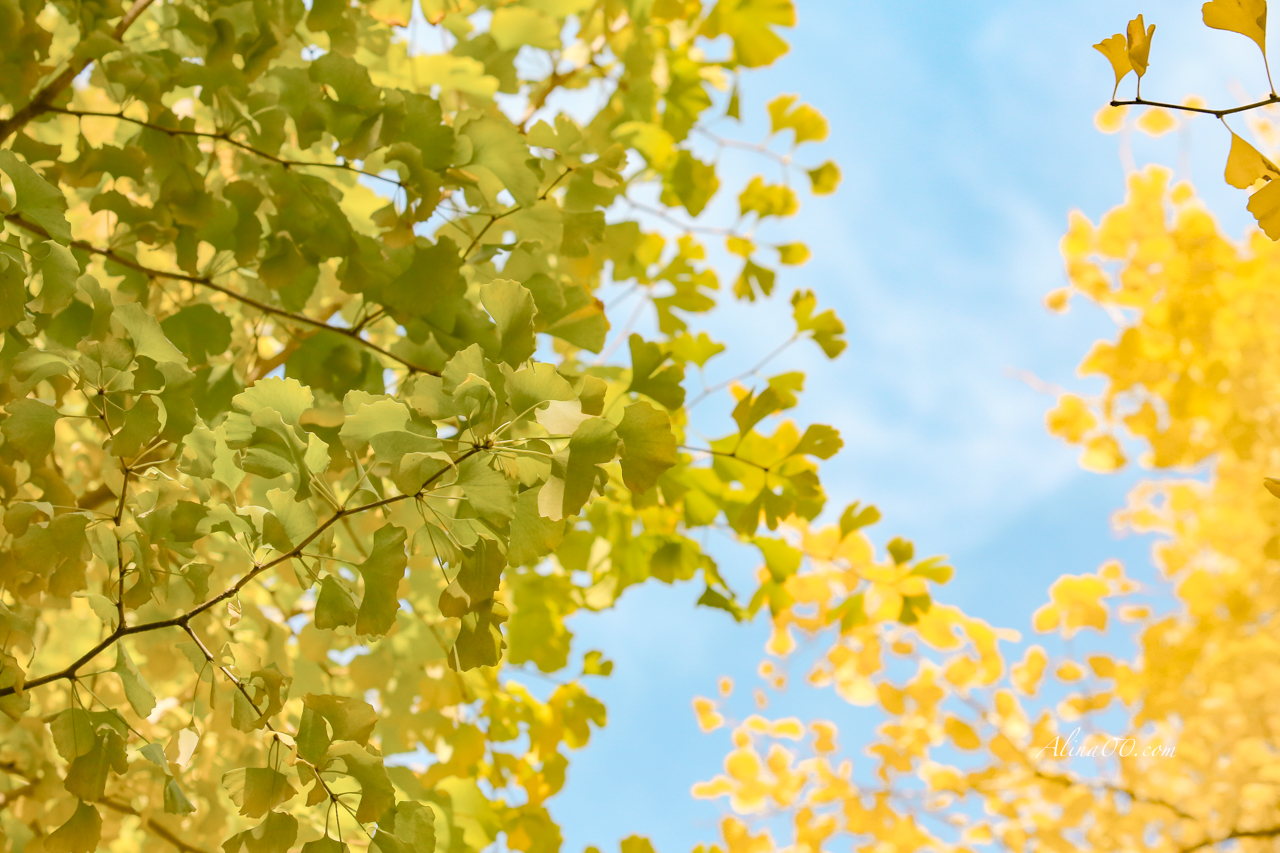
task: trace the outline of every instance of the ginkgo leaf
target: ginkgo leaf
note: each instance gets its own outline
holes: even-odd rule
[[[682,149],[678,153],[674,163],[664,180],[662,199],[663,203],[669,205],[683,205],[691,216],[698,216],[703,212],[719,188],[720,184],[715,165],[698,160],[691,152]]]
[[[80,273],[79,265],[69,249],[53,241],[46,241],[32,248],[33,267],[41,273],[42,281],[39,296],[33,303],[34,310],[51,315],[69,306],[77,289],[76,283]]]
[[[794,191],[786,185],[766,185],[761,176],[755,176],[739,196],[739,204],[740,214],[754,213],[761,218],[770,217],[792,217],[799,209],[798,199]]]
[[[497,325],[500,347],[498,359],[514,366],[523,363],[531,357],[536,347],[533,324],[536,311],[533,299],[528,289],[516,282],[503,279],[497,279],[480,287],[480,301]]]
[[[138,355],[150,358],[156,362],[175,362],[186,365],[186,357],[165,337],[161,324],[138,303],[129,303],[116,306],[112,317],[123,325],[133,340]]]
[[[56,829],[44,840],[43,849],[52,853],[91,853],[98,848],[102,826],[102,819],[96,808],[88,803],[81,801],[72,815],[64,824]]]
[[[155,696],[129,655],[124,645],[116,645],[117,653],[117,660],[114,670],[120,678],[128,702],[138,716],[144,718],[150,715],[156,704]]]
[[[568,449],[568,457],[560,468],[542,488],[539,494],[539,513],[554,521],[577,514],[589,498],[603,472],[599,466],[614,459],[619,441],[615,428],[606,420],[593,417],[583,421],[572,434]]]
[[[128,771],[128,761],[125,741],[114,729],[104,728],[99,731],[92,748],[72,761],[67,769],[64,786],[69,793],[88,801],[96,801],[103,798],[110,773],[122,774]]]
[[[380,756],[370,754],[364,747],[351,742],[334,745],[329,751],[329,757],[343,761],[345,774],[360,784],[361,794],[356,813],[356,819],[363,823],[373,822],[382,817],[394,804],[394,790]]]
[[[495,12],[490,27],[490,33],[501,50],[512,50],[524,45],[554,51],[560,47],[559,28],[555,20],[535,9],[521,6],[504,6]]]
[[[253,413],[261,409],[271,409],[279,413],[284,423],[291,425],[298,424],[303,413],[313,406],[314,397],[310,390],[294,379],[270,377],[258,381],[232,399],[232,405],[239,411],[245,413]]]
[[[50,728],[57,751],[68,762],[91,751],[96,745],[97,735],[88,713],[81,708],[69,708],[56,716],[50,724]]]
[[[164,812],[184,816],[196,812],[196,807],[187,797],[176,779],[168,777],[165,782],[162,796]]]
[[[854,502],[847,507],[841,516],[839,524],[840,534],[842,538],[849,536],[852,532],[876,523],[882,517],[879,511],[874,505],[862,506],[860,502]]]
[[[1143,15],[1139,15],[1128,24],[1127,31],[1127,52],[1133,69],[1140,78],[1145,75],[1149,62],[1149,55],[1152,38],[1157,25],[1144,26]]]
[[[1252,39],[1265,54],[1265,45],[1267,14],[1267,0],[1212,0],[1202,6],[1203,21],[1209,27],[1238,33]]]
[[[517,371],[507,380],[506,389],[509,396],[512,409],[518,414],[526,414],[535,407],[550,401],[570,401],[576,399],[572,386],[558,373],[553,365],[544,363],[535,363]]]
[[[66,199],[59,188],[47,182],[26,163],[21,160],[10,150],[2,150],[0,154],[0,169],[13,184],[16,198],[13,211],[43,228],[53,240],[66,245],[71,241],[71,231],[64,214],[68,207]]]
[[[296,840],[299,824],[294,815],[273,811],[268,814],[263,822],[256,827],[236,834],[222,844],[223,853],[237,853],[243,847],[248,849],[250,853],[287,853]]]
[[[351,596],[339,580],[330,575],[324,578],[316,602],[314,624],[318,629],[332,629],[343,626],[350,626],[356,623],[358,608]]]
[[[5,404],[8,416],[0,425],[0,431],[8,444],[12,445],[30,461],[42,460],[52,450],[55,439],[54,425],[61,416],[57,409],[47,404],[31,398],[25,398]]]
[[[794,143],[798,145],[807,141],[821,141],[827,138],[829,131],[829,126],[825,117],[809,104],[798,103],[799,99],[797,95],[781,95],[768,103],[767,107],[771,123],[771,132],[776,134],[785,129],[792,129],[794,133]]]
[[[498,664],[506,644],[501,632],[501,625],[508,617],[508,612],[502,604],[490,599],[480,606],[462,616],[460,620],[460,629],[453,648],[448,658],[450,666],[462,672],[482,666],[494,666]]]
[[[701,26],[700,34],[709,38],[714,38],[723,34],[733,39],[735,59],[744,66],[751,68],[769,65],[788,50],[787,43],[771,29],[776,26],[791,27],[796,24],[796,12],[792,0],[719,0]]]
[[[816,169],[808,170],[807,173],[810,179],[812,192],[818,196],[830,195],[836,191],[842,179],[840,168],[832,161],[826,161]]]
[[[621,442],[620,456],[623,480],[628,489],[637,494],[644,493],[654,486],[661,475],[678,462],[676,440],[671,430],[670,419],[666,414],[642,400],[625,408],[622,420],[616,428],[616,433]]]
[[[957,747],[964,750],[974,750],[980,747],[981,741],[972,727],[953,715],[948,715],[943,726],[946,734]]]
[[[441,613],[448,617],[460,617],[480,608],[493,599],[499,587],[506,562],[500,550],[488,540],[480,539],[475,546],[464,553],[461,567],[457,575],[441,593],[438,604]]]
[[[1129,72],[1134,70],[1134,66],[1129,54],[1128,42],[1123,34],[1116,34],[1094,45],[1094,48],[1103,54],[1111,64],[1115,75],[1116,87]]]
[[[504,524],[514,516],[516,503],[515,485],[502,474],[493,468],[485,456],[475,455],[465,460],[459,465],[456,483],[462,490],[465,497],[477,514],[498,524]]]
[[[396,804],[394,809],[381,818],[370,846],[383,853],[434,853],[436,848],[435,815],[432,809],[420,803],[404,801]]]
[[[538,489],[527,489],[518,496],[514,515],[511,522],[511,531],[507,557],[509,563],[514,566],[530,564],[552,552],[563,539],[565,521],[553,521],[540,515],[538,508]]]
[[[1227,183],[1239,189],[1248,189],[1260,180],[1265,179],[1270,181],[1280,177],[1280,169],[1263,155],[1252,145],[1236,134],[1232,132],[1232,142],[1224,176]]]
[[[1174,129],[1178,126],[1178,122],[1169,111],[1162,108],[1153,108],[1147,110],[1135,123],[1135,127],[1150,136],[1157,138]]]
[[[792,296],[793,316],[796,324],[797,334],[807,332],[829,358],[836,358],[847,346],[847,342],[844,338],[845,325],[831,308],[816,314],[817,300],[812,291],[798,291]]]
[[[364,590],[357,614],[356,629],[357,634],[383,635],[395,624],[395,614],[400,608],[397,591],[407,565],[405,549],[406,531],[390,524],[379,529],[375,534],[369,557],[356,567],[364,581]]]
[[[282,710],[293,678],[283,674],[274,662],[253,671],[240,683],[246,690],[238,690],[233,693],[232,725],[241,731],[250,732],[268,725],[271,718]]]
[[[252,818],[262,817],[297,794],[297,790],[290,784],[286,775],[270,767],[237,768],[223,775],[222,784],[231,800],[239,809],[239,814]]]
[[[232,336],[232,324],[230,318],[207,303],[186,306],[160,322],[163,335],[194,364],[204,364],[209,357],[222,354],[230,347]]]
[[[791,451],[791,455],[809,455],[824,459],[828,459],[835,455],[843,446],[843,442],[838,431],[832,427],[821,424],[813,424],[808,427],[795,448]]]
[[[644,394],[670,409],[677,409],[683,405],[686,393],[680,384],[684,378],[684,366],[674,364],[663,367],[668,357],[657,344],[644,341],[638,334],[632,334],[629,339],[632,362],[632,379],[628,390]]]
[[[352,741],[362,746],[366,745],[379,719],[376,711],[365,700],[355,697],[307,694],[304,698],[304,706],[323,718],[329,725],[333,740],[344,741]]]
[[[1280,181],[1272,180],[1250,197],[1247,207],[1257,220],[1264,233],[1273,240],[1280,240]]]

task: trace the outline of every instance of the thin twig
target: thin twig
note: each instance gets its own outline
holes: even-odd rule
[[[169,843],[183,853],[207,853],[202,848],[191,845],[185,842],[175,833],[153,818],[147,818],[143,823],[153,833]],[[98,803],[116,812],[141,817],[141,813],[129,805],[104,797]]]
[[[775,358],[804,336],[796,334],[781,344],[748,370],[706,388],[685,407],[687,412],[710,396],[734,383],[756,375]]]
[[[1261,108],[1280,103],[1280,95],[1273,94],[1266,99],[1251,104],[1219,110],[1147,100],[1140,97],[1132,100],[1111,100],[1109,105],[1113,107],[1128,106],[1147,106],[1208,115],[1221,119],[1225,116]]]
[[[67,68],[41,90],[24,106],[8,119],[0,122],[0,144],[37,117],[50,111],[54,100],[71,85],[74,79],[92,63],[92,56],[84,56],[80,61],[69,64]],[[121,42],[125,33],[154,0],[135,0],[112,32],[112,37],[116,42]]]
[[[192,619],[240,593],[242,589],[267,570],[301,555],[304,548],[321,535],[330,527],[347,517],[424,495],[433,482],[485,448],[475,446],[452,461],[450,465],[433,474],[415,493],[398,495],[356,507],[337,511],[291,549],[264,563],[259,564],[224,591],[176,617],[129,626],[119,625],[109,635],[62,670],[25,681],[23,691],[64,679],[74,679],[79,669],[125,636],[174,627],[186,629]],[[18,691],[12,686],[0,688],[0,697],[11,695]]]
[[[59,114],[77,117],[111,118],[131,123],[140,127],[151,129],[174,136],[186,136],[224,141],[246,152],[286,167],[319,167],[343,170],[383,181],[404,188],[404,184],[397,179],[390,178],[381,174],[360,169],[345,163],[295,160],[274,155],[231,137],[227,131],[212,132],[170,127],[131,117],[121,112],[112,112],[48,107],[46,111]]]
[[[70,246],[111,259],[116,263],[154,278],[163,278],[187,282],[213,290],[265,313],[319,329],[326,330],[342,335],[406,367],[410,372],[425,373],[438,376],[439,372],[412,362],[362,337],[357,331],[347,327],[335,326],[302,314],[275,307],[216,283],[210,276],[198,276],[148,267],[111,249],[101,248],[80,240],[73,240]],[[25,220],[15,214],[7,214],[5,219],[30,232],[48,239],[50,235],[43,227]]]

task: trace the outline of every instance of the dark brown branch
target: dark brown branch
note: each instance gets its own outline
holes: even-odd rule
[[[1266,99],[1251,104],[1219,110],[1147,100],[1140,97],[1130,100],[1111,100],[1109,105],[1113,107],[1128,106],[1142,106],[1159,107],[1179,111],[1210,115],[1220,119],[1225,116],[1273,105],[1280,104],[1280,95],[1273,94]]]
[[[175,833],[153,818],[148,818],[142,823],[152,832],[184,853],[207,853],[203,849],[186,843]],[[126,803],[121,803],[105,797],[98,801],[99,804],[119,813],[142,817],[141,813]]]
[[[294,547],[267,562],[257,565],[230,587],[212,598],[176,617],[130,626],[119,625],[109,635],[62,670],[25,681],[23,690],[66,679],[74,680],[80,668],[111,647],[123,637],[177,626],[185,631],[192,619],[236,595],[246,586],[265,571],[300,555],[305,547],[321,535],[331,526],[348,517],[424,495],[435,481],[457,465],[484,449],[476,446],[454,459],[452,466],[444,468],[432,475],[415,493],[398,495],[348,509],[339,509]],[[0,697],[11,695],[17,692],[13,686],[0,688]]]
[[[116,263],[144,274],[150,277],[184,281],[216,291],[265,313],[295,322],[342,335],[406,367],[410,372],[425,373],[439,376],[439,372],[414,363],[364,338],[354,329],[332,325],[302,314],[275,307],[216,283],[208,276],[194,276],[183,273],[150,268],[126,256],[109,249],[98,247],[81,240],[73,240],[70,246],[111,259]],[[8,214],[5,219],[30,232],[48,239],[49,233],[39,225],[28,222],[15,214]]]
[[[112,118],[174,136],[185,136],[221,140],[250,154],[286,167],[318,167],[342,170],[377,179],[404,188],[404,184],[400,181],[380,174],[360,169],[345,163],[295,160],[274,155],[256,148],[246,143],[232,138],[228,132],[212,132],[170,127],[134,118],[120,112],[112,112],[48,107],[45,111],[59,114],[83,118],[89,117]]]
[[[17,110],[13,116],[6,120],[0,122],[0,144],[38,116],[51,111],[53,102],[93,60],[87,57],[79,61],[71,63],[67,68],[41,90],[23,107]],[[112,32],[112,38],[118,42],[122,41],[125,33],[154,0],[135,0]]]
[[[1233,840],[1250,838],[1259,839],[1280,837],[1280,826],[1255,830],[1233,830],[1228,834],[1219,838],[1208,838],[1194,845],[1182,848],[1180,853],[1192,853],[1197,850],[1216,846]]]

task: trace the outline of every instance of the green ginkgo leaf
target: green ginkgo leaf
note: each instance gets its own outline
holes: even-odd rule
[[[64,214],[68,207],[66,198],[58,187],[50,184],[11,151],[3,149],[0,153],[0,169],[13,184],[16,197],[14,212],[44,229],[52,239],[65,246],[71,242],[71,230]]]
[[[44,842],[44,849],[53,853],[91,853],[96,850],[101,836],[102,820],[96,808],[88,803],[81,801],[70,818],[61,826],[54,830]]]
[[[395,622],[395,615],[399,608],[397,591],[407,565],[407,557],[405,551],[406,531],[401,528],[389,525],[379,529],[375,534],[369,557],[356,568],[364,581],[363,595],[357,612],[356,633],[372,635],[384,635]]]
[[[654,486],[661,475],[675,465],[678,460],[676,440],[671,430],[670,420],[667,415],[644,401],[640,401],[626,408],[622,420],[616,428],[617,435],[621,442],[620,458],[624,484],[633,492],[639,494],[647,491]]]

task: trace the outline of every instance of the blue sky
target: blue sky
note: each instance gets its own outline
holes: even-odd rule
[[[1078,470],[1075,451],[1046,435],[1043,418],[1053,400],[1014,375],[1026,370],[1048,383],[1086,392],[1099,388],[1074,373],[1092,341],[1115,333],[1109,318],[1077,302],[1065,317],[1042,308],[1043,295],[1065,283],[1058,243],[1072,208],[1096,218],[1123,198],[1119,137],[1097,133],[1092,117],[1110,93],[1112,72],[1091,44],[1119,30],[1138,10],[1158,26],[1146,94],[1175,101],[1192,92],[1229,105],[1265,85],[1256,51],[1239,36],[1209,31],[1199,22],[1200,3],[1019,0],[799,0],[800,19],[789,58],[748,80],[743,110],[763,111],[763,101],[779,92],[799,92],[831,118],[832,136],[815,160],[831,156],[844,168],[845,184],[834,198],[810,201],[787,230],[814,248],[815,260],[782,278],[780,288],[810,287],[848,323],[850,348],[832,364],[813,349],[792,349],[776,366],[808,371],[810,379],[798,419],[834,424],[843,433],[846,449],[823,469],[833,508],[858,498],[875,502],[885,514],[874,536],[914,538],[918,553],[949,553],[959,572],[940,597],[992,622],[1024,631],[1050,582],[1062,573],[1092,571],[1106,558],[1121,557],[1136,578],[1153,578],[1148,541],[1116,538],[1108,520],[1143,470],[1103,477]],[[617,663],[613,676],[592,687],[609,707],[610,725],[571,758],[567,787],[550,806],[564,828],[566,852],[594,843],[607,853],[631,832],[649,835],[660,853],[675,853],[715,839],[722,804],[692,801],[689,786],[718,772],[727,739],[698,733],[689,706],[693,694],[713,695],[720,674],[751,686],[766,630],[763,624],[740,626],[693,605],[700,588],[652,586],[629,590],[614,612],[576,617],[577,649],[600,648]],[[1228,141],[1222,128],[1200,121],[1160,140],[1133,139],[1135,161],[1182,165],[1232,234],[1246,226],[1243,196],[1220,179]],[[828,717],[841,724],[846,751],[856,754],[862,721],[851,707],[803,691],[772,705],[770,713]],[[724,326],[744,365],[753,342],[779,340],[787,334],[760,309],[732,314]],[[751,570],[747,559],[729,572]]]

